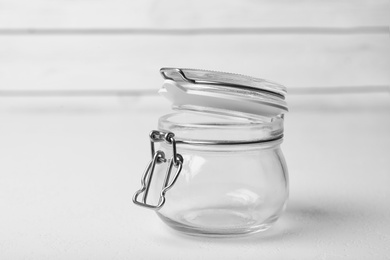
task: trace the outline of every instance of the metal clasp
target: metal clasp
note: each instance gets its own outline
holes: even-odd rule
[[[152,158],[147,167],[142,177],[141,182],[142,187],[134,194],[133,198],[133,202],[137,205],[145,207],[151,209],[155,210],[159,210],[163,206],[165,202],[165,195],[168,190],[174,185],[182,169],[183,159],[181,155],[177,153],[176,146],[176,141],[174,138],[174,134],[170,132],[164,132],[155,130],[150,133],[151,149]],[[152,179],[156,164],[166,163],[168,160],[168,166],[159,199],[157,205],[152,205],[147,203],[147,199]],[[173,155],[171,159],[167,160],[163,151],[155,151],[155,142],[164,142],[168,144],[172,145]],[[171,178],[172,167],[176,167],[176,171],[175,175]],[[142,201],[139,201],[138,198],[143,193]]]

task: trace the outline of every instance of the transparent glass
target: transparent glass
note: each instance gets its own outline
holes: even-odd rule
[[[283,118],[279,117],[262,121],[198,113],[182,112],[166,115],[159,119],[159,130],[173,132],[177,140],[191,141],[197,144],[185,144],[178,142],[177,151],[184,159],[182,170],[175,184],[166,194],[166,201],[163,207],[156,214],[169,226],[179,231],[194,235],[217,236],[228,236],[249,234],[265,230],[271,226],[279,217],[285,208],[288,197],[288,174],[286,164],[280,146],[282,142],[283,126]],[[150,189],[150,198],[158,198],[166,171],[166,165],[163,163],[156,166],[153,182]],[[172,147],[162,142],[158,149],[164,151],[168,159],[172,156]],[[201,142],[210,142],[219,144],[202,145]],[[228,144],[233,141],[237,144]]]

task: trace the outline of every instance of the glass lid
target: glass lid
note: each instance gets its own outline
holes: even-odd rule
[[[162,68],[160,71],[165,80],[164,84],[160,90],[159,93],[171,101],[174,109],[197,111],[233,116],[249,118],[253,119],[266,117],[271,118],[284,114],[288,111],[287,104],[285,100],[286,90],[284,86],[262,79],[236,74],[212,71],[191,69],[169,68]]]

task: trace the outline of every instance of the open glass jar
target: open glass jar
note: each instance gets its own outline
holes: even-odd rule
[[[152,152],[152,158],[141,180],[142,186],[133,197],[133,203],[155,210],[160,218],[172,228],[192,235],[223,236],[242,235],[266,230],[278,219],[285,207],[288,196],[288,174],[286,164],[280,146],[283,136],[283,114],[288,111],[284,98],[286,91],[283,86],[263,80],[240,75],[200,70],[169,68],[164,68],[160,71],[166,81],[159,93],[171,101],[176,112],[160,117],[158,125],[158,129],[150,133]]]

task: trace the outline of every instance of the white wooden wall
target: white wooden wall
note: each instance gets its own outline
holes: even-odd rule
[[[179,1],[175,0],[157,1],[148,0],[130,1],[118,0],[78,1],[56,0],[0,0],[0,90],[2,95],[11,95],[20,90],[29,91],[70,91],[96,90],[117,93],[151,93],[160,87],[162,81],[158,72],[160,67],[171,66],[208,69],[240,73],[272,80],[286,85],[292,94],[316,90],[325,91],[330,88],[354,88],[378,91],[388,91],[390,83],[390,39],[389,35],[390,5],[388,0],[290,1],[253,0]]]

